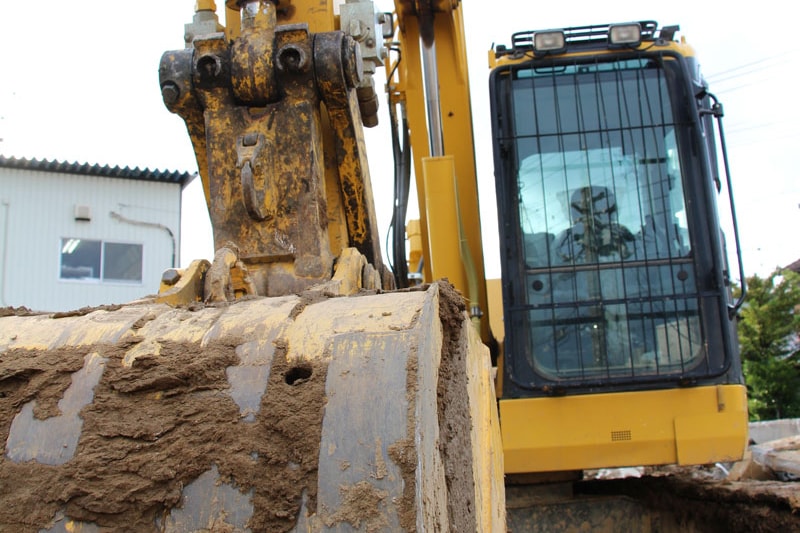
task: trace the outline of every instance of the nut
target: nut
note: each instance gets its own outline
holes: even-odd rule
[[[181,276],[180,272],[177,269],[171,268],[163,272],[161,280],[165,285],[171,286],[176,284],[180,280]]]

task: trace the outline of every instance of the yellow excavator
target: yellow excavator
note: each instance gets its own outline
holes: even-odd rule
[[[722,108],[707,88],[691,48],[669,27],[646,21],[517,33],[490,52],[490,92],[502,279],[485,280],[464,30],[459,0],[396,0],[394,13],[377,13],[369,0],[229,0],[222,25],[214,0],[197,0],[194,18],[185,28],[186,48],[163,54],[158,80],[166,107],[185,121],[194,149],[214,232],[215,257],[164,274],[158,296],[77,313],[0,317],[0,428],[6,446],[0,467],[0,529],[19,531],[541,531],[652,527],[626,504],[584,499],[580,509],[538,506],[579,472],[613,467],[730,462],[741,459],[747,440],[746,398],[735,334],[736,301],[729,294],[731,274],[717,209],[717,193],[731,181],[718,172],[716,131]],[[377,125],[380,98],[373,76],[384,68],[395,165],[390,269],[384,263],[362,128]],[[415,179],[420,220],[407,221],[412,175]]]

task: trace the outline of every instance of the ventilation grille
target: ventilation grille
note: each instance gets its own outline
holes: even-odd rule
[[[612,442],[619,441],[627,441],[632,440],[631,431],[629,430],[624,430],[620,431],[611,431],[611,438]]]

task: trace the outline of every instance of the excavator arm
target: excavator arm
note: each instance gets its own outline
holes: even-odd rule
[[[372,2],[347,2],[335,16],[330,1],[227,2],[228,25],[218,23],[213,2],[199,1],[193,23],[186,27],[190,47],[163,55],[158,73],[165,105],[185,121],[196,155],[214,231],[215,258],[164,274],[160,295],[125,305],[67,314],[0,317],[0,435],[6,447],[0,463],[0,529],[19,531],[504,531],[505,523],[502,451],[489,353],[469,318],[464,297],[444,282],[389,293],[393,280],[382,263],[361,126],[375,123],[376,100],[369,74],[382,60]]]
[[[489,308],[486,289],[479,209],[472,119],[463,17],[460,1],[409,1],[399,0],[395,2],[396,26],[394,51],[386,65],[388,94],[391,108],[399,108],[404,120],[398,120],[399,127],[407,123],[409,144],[413,149],[413,165],[419,212],[419,232],[421,260],[411,265],[411,270],[417,270],[424,281],[446,278],[467,298],[471,316],[486,343],[493,344],[488,318]],[[401,224],[396,224],[394,234],[405,234]],[[405,246],[402,241],[395,246]]]
[[[184,118],[196,153],[214,231],[215,258],[213,266],[196,264],[179,284],[173,279],[162,287],[161,300],[172,303],[193,300],[219,301],[249,294],[288,295],[335,278],[325,289],[336,294],[343,284],[350,288],[392,288],[394,281],[382,260],[362,127],[377,125],[377,101],[372,74],[385,62],[390,110],[402,109],[403,120],[395,124],[409,140],[405,153],[413,152],[420,215],[421,279],[426,282],[446,278],[467,298],[470,315],[487,343],[491,344],[480,229],[478,199],[463,22],[459,2],[398,1],[393,14],[377,14],[371,1],[350,1],[340,6],[340,15],[313,2],[227,2],[228,28],[222,28],[215,19],[213,2],[197,5],[196,23],[186,30],[193,38],[184,50],[164,53],[160,69],[160,86],[167,108]],[[405,273],[405,210],[395,212],[395,271]],[[203,295],[185,287],[199,286],[196,277],[205,275]],[[395,275],[398,286],[407,286],[407,275]],[[409,179],[411,166],[407,164],[398,179]],[[381,38],[388,38],[393,55],[381,46]]]

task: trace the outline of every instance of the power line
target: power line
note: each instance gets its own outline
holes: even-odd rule
[[[777,61],[786,56],[793,55],[800,51],[800,47],[791,50],[787,50],[780,53],[737,66],[729,69],[706,76],[707,80],[717,83],[759,72],[767,69],[781,66],[781,64]]]

